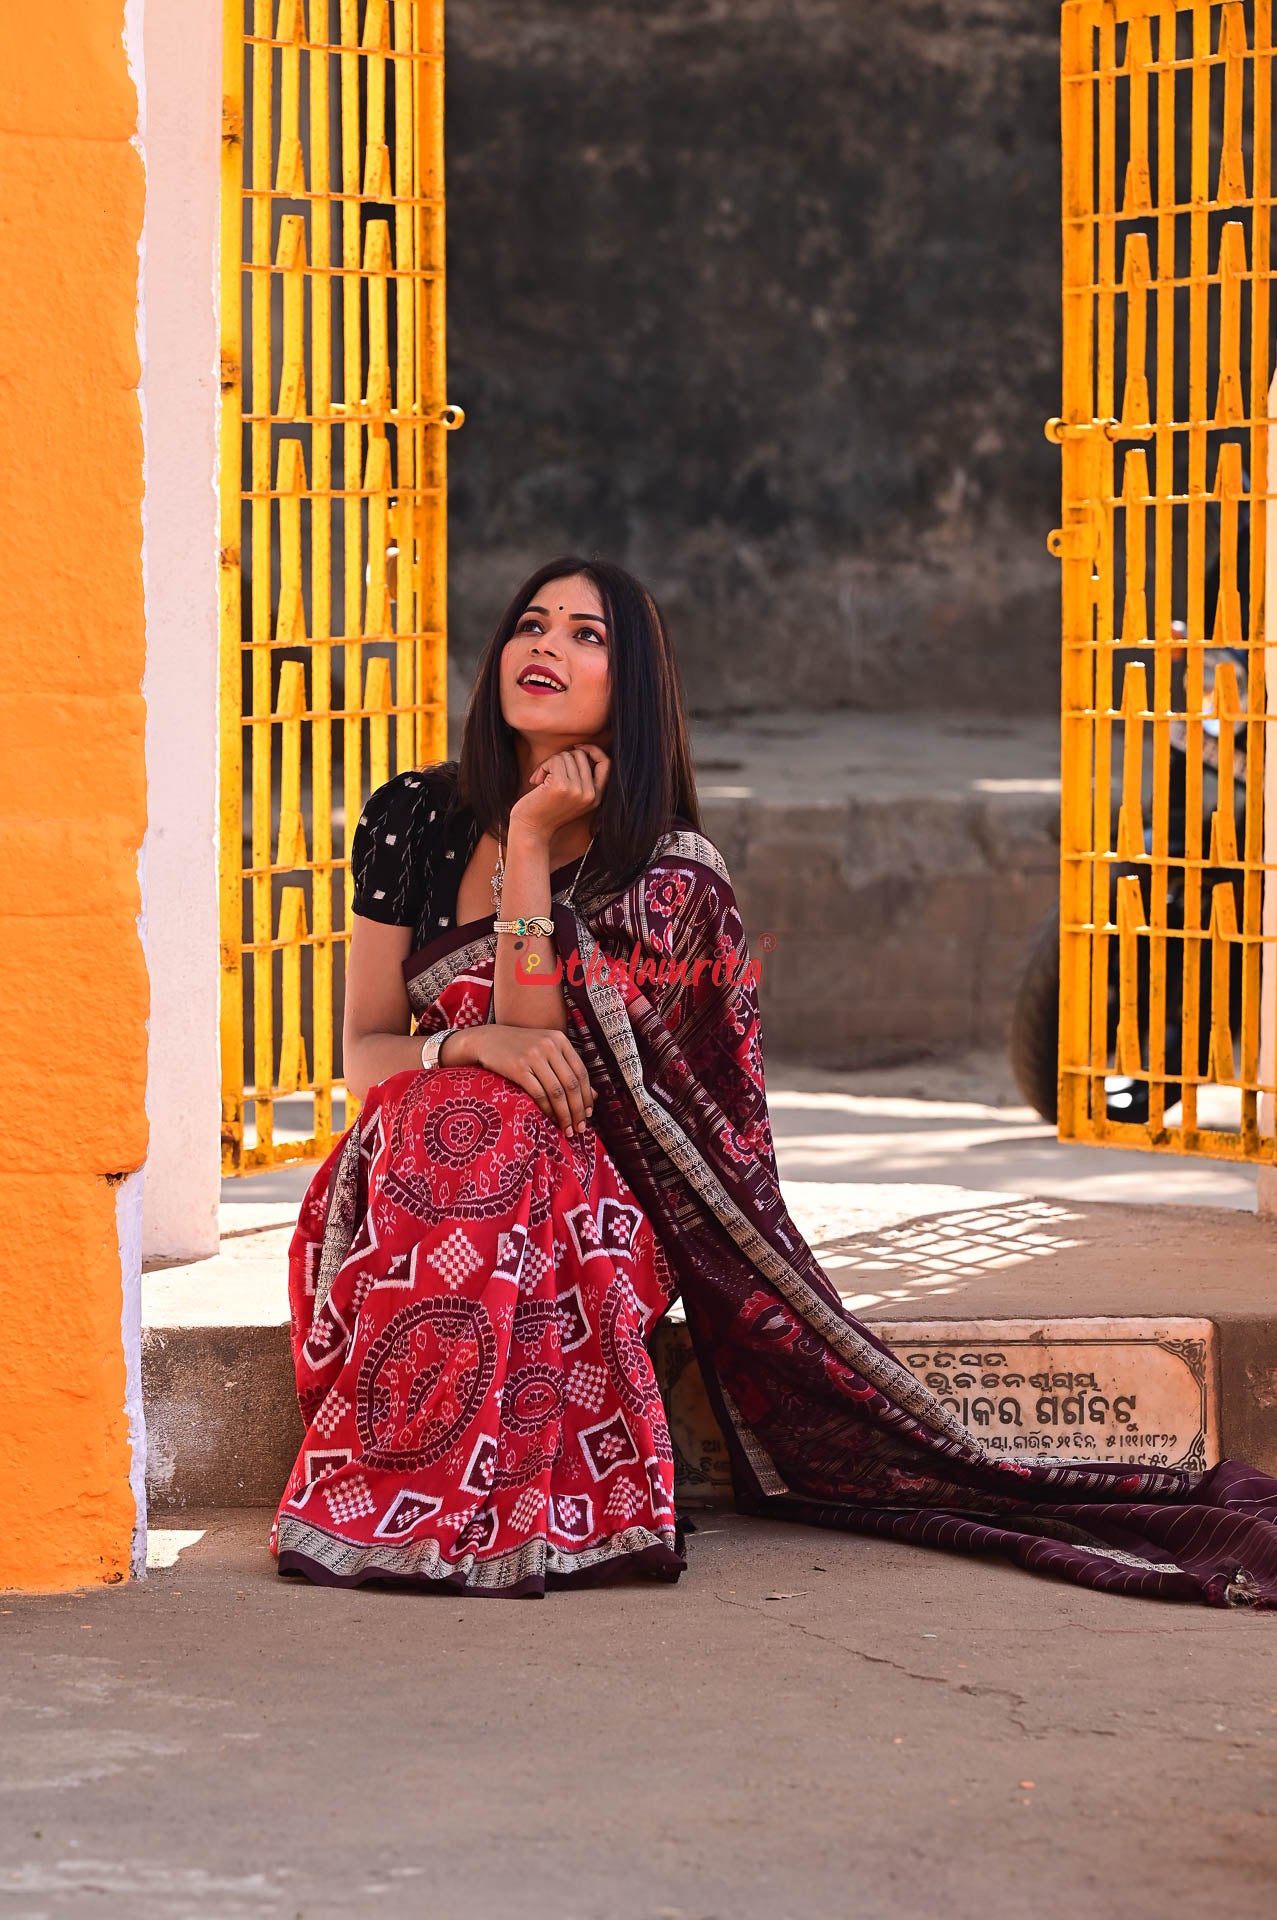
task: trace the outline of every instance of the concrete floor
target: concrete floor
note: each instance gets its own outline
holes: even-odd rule
[[[1277,1887],[1277,1619],[1094,1595],[994,1563],[709,1512],[688,1544],[690,1569],[677,1587],[636,1585],[519,1605],[434,1596],[335,1593],[279,1581],[266,1547],[268,1510],[157,1516],[146,1583],[64,1597],[0,1596],[0,1915],[4,1919],[313,1920],[369,1914],[445,1920],[968,1920],[1069,1913],[1119,1920],[1272,1915]],[[999,1058],[853,1074],[772,1068],[768,1087],[782,1173],[819,1207],[840,1181],[878,1227],[1016,1194],[1250,1210],[1255,1176],[1245,1168],[1063,1146],[1019,1102]],[[228,1184],[222,1220],[231,1232],[291,1222],[311,1169]]]
[[[600,1920],[1012,1920],[1042,1912],[1143,1920],[1221,1913],[1270,1917],[1277,1875],[1277,1619],[1094,1595],[999,1565],[728,1515],[706,1517],[678,1586],[635,1585],[524,1604],[320,1590],[277,1579],[265,1545],[269,1514],[183,1515],[184,1533],[152,1536],[158,1566],[144,1585],[61,1598],[13,1598],[0,1609],[6,1736],[0,1749],[0,1912],[9,1920],[116,1914],[135,1920],[312,1920],[374,1913],[445,1920]]]

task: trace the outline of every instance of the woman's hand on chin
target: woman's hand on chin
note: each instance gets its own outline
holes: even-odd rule
[[[548,844],[559,827],[593,811],[599,805],[610,769],[610,759],[603,749],[594,745],[580,745],[552,754],[532,772],[530,790],[511,807],[510,830],[530,831]]]
[[[595,1097],[585,1066],[566,1034],[558,1029],[488,1023],[464,1029],[445,1042],[439,1064],[476,1065],[500,1074],[529,1093],[544,1113],[569,1134],[582,1128],[592,1111]]]

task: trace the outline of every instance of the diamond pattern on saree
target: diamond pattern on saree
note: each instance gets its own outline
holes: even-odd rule
[[[614,1486],[605,1504],[604,1511],[607,1516],[627,1522],[645,1503],[647,1497],[628,1477],[622,1477]]]
[[[535,1294],[554,1271],[550,1256],[540,1247],[529,1241],[520,1278],[520,1293],[524,1295]]]
[[[556,1306],[560,1327],[560,1345],[563,1352],[570,1352],[584,1344],[592,1336],[593,1328],[584,1306],[579,1285],[557,1295]]]
[[[315,1416],[313,1424],[317,1432],[325,1438],[331,1438],[346,1415],[353,1411],[352,1403],[335,1388],[326,1398]]]
[[[485,1495],[492,1485],[497,1462],[497,1444],[495,1436],[483,1434],[476,1442],[460,1483],[462,1489]]]
[[[374,1530],[375,1537],[386,1539],[400,1538],[411,1532],[418,1524],[437,1515],[442,1504],[440,1498],[404,1490],[398,1493]]]
[[[534,1523],[547,1502],[547,1495],[540,1488],[527,1488],[519,1495],[510,1511],[510,1523],[512,1530],[521,1533],[526,1533]]]
[[[305,1449],[304,1454],[304,1471],[306,1483],[311,1483],[351,1462],[354,1454],[350,1448],[338,1449]]]
[[[357,1475],[348,1480],[323,1491],[323,1497],[334,1521],[340,1524],[372,1514],[376,1505],[366,1481]]]
[[[608,1371],[604,1366],[581,1361],[574,1364],[567,1383],[567,1397],[571,1402],[592,1412],[597,1412],[602,1406],[607,1393]]]
[[[493,1276],[515,1282],[520,1282],[529,1242],[526,1228],[521,1225],[517,1225],[506,1231],[501,1232],[498,1239],[498,1254]]]
[[[568,1541],[580,1541],[588,1538],[593,1528],[593,1504],[588,1494],[553,1495],[550,1504],[550,1530]]]
[[[484,1258],[464,1231],[458,1227],[446,1240],[427,1257],[428,1261],[441,1275],[450,1289],[455,1290],[462,1286],[470,1276],[484,1266]]]
[[[639,1458],[631,1433],[622,1414],[618,1410],[608,1419],[591,1428],[582,1429],[579,1436],[582,1451],[588,1468],[596,1481],[601,1481],[621,1465],[636,1464]]]
[[[644,1218],[640,1209],[605,1195],[596,1207],[586,1203],[567,1210],[565,1219],[577,1256],[583,1262],[594,1259],[630,1258]]]

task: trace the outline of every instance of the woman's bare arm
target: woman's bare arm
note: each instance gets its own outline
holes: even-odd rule
[[[561,985],[549,978],[557,971],[559,958],[554,935],[497,935],[493,992],[494,1016],[506,1024],[567,1031],[566,1005]],[[500,917],[504,919],[551,914],[550,843],[543,833],[512,821],[506,850]]]
[[[410,1032],[411,1009],[401,966],[411,950],[412,930],[353,915],[347,962],[343,1036],[345,1083],[352,1096],[362,1102],[370,1088],[397,1073],[420,1068],[422,1040]],[[594,1094],[583,1067],[564,1032],[489,1023],[451,1033],[438,1054],[440,1065],[483,1065],[526,1089],[546,1113],[569,1131],[582,1125],[592,1111]]]
[[[411,1009],[401,967],[412,947],[412,928],[387,924],[355,914],[351,916],[351,937],[347,954],[343,1032],[343,1056],[346,1087],[361,1102],[371,1086],[397,1072],[420,1066],[422,1040],[411,1033]]]
[[[551,848],[557,828],[586,815],[596,816],[611,766],[606,752],[591,743],[556,752],[533,771],[529,791],[515,802],[510,815],[499,918],[506,919],[551,914]],[[501,1021],[524,1028],[552,1029],[567,1034],[567,1008],[561,985],[549,976],[573,963],[573,954],[558,954],[554,935],[524,935],[498,934],[494,975],[494,1013]]]

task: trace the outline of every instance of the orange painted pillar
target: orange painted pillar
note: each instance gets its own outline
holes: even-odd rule
[[[127,1577],[137,1521],[128,1403],[137,1375],[123,1329],[125,1288],[137,1286],[137,1255],[119,1199],[137,1184],[147,1142],[145,1103],[148,985],[140,928],[139,855],[147,817],[144,745],[143,444],[136,318],[145,172],[135,145],[139,104],[125,50],[125,0],[73,0],[73,5],[6,9],[3,130],[0,134],[0,677],[0,1055],[6,1147],[0,1167],[0,1587],[63,1588]]]

